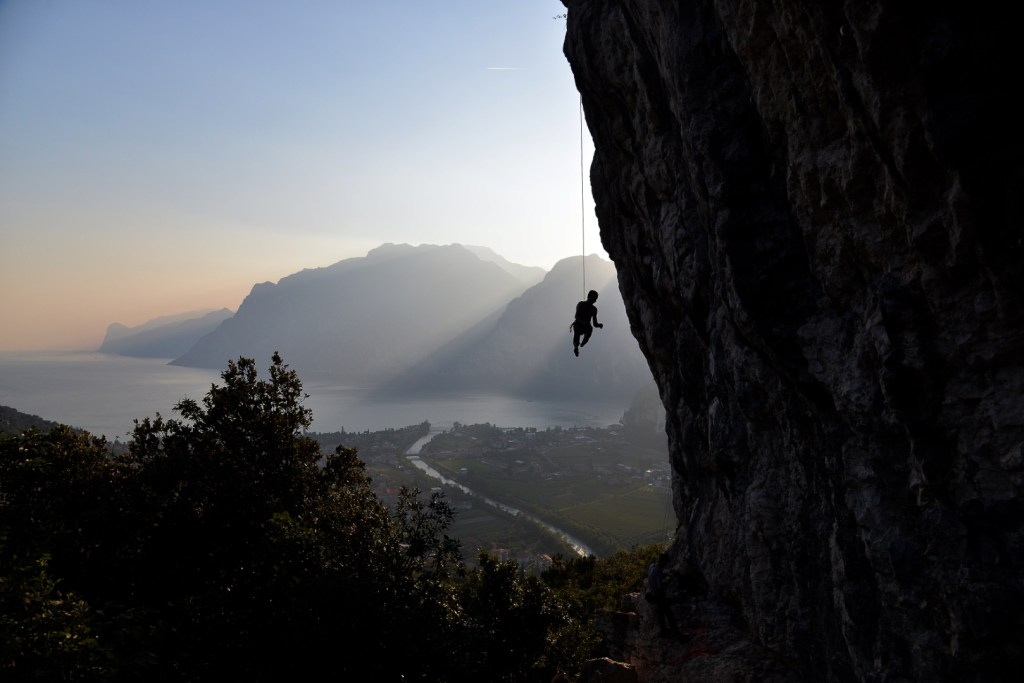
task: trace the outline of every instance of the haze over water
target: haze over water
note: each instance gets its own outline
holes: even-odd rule
[[[133,428],[133,420],[156,416],[178,417],[172,407],[185,397],[200,401],[214,384],[221,384],[220,371],[167,365],[169,359],[145,359],[88,352],[0,352],[0,404],[46,419],[85,429],[95,434],[124,441]],[[554,427],[589,426],[604,427],[618,422],[627,406],[597,402],[532,401],[497,395],[474,395],[440,398],[419,398],[404,400],[370,400],[365,389],[302,381],[307,398],[304,404],[313,411],[312,431],[376,431],[429,421],[434,428],[447,429],[456,421],[467,424],[488,422],[501,427]]]

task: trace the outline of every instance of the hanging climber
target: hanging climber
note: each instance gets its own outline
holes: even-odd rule
[[[576,306],[575,319],[570,328],[573,332],[573,348],[575,356],[579,357],[579,347],[586,345],[592,334],[594,328],[603,329],[603,324],[599,323],[597,317],[597,309],[594,303],[598,298],[598,293],[594,290],[589,290],[586,301],[579,301]]]

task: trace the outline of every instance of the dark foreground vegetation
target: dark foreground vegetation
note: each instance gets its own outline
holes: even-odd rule
[[[322,679],[389,681],[549,681],[559,672],[572,678],[586,659],[603,653],[592,619],[599,610],[617,605],[624,593],[641,590],[644,569],[660,548],[651,544],[605,558],[558,558],[541,574],[483,553],[468,567],[459,543],[447,534],[455,515],[443,495],[422,496],[419,489],[404,487],[394,503],[383,503],[376,495],[356,450],[340,445],[327,457],[305,431],[311,423],[299,379],[275,353],[267,379],[261,379],[251,358],[232,363],[201,403],[186,399],[176,406],[180,419],[146,418],[138,421],[126,450],[114,453],[105,441],[60,425],[0,437],[0,679],[7,681],[288,681]]]

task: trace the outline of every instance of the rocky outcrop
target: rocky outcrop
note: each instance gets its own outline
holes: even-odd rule
[[[723,638],[761,655],[716,664],[714,654],[645,664],[646,680],[764,680],[757,663],[772,662],[771,680],[842,681],[999,681],[1020,674],[1024,644],[1022,573],[1024,504],[1024,221],[1021,214],[1021,138],[1017,120],[1013,21],[989,6],[933,2],[924,9],[879,0],[804,2],[741,0],[569,0],[565,46],[596,148],[591,175],[603,245],[614,262],[634,335],[651,365],[665,406],[679,528],[672,556],[704,577],[708,596],[680,602],[678,616],[691,631],[703,623],[705,640]],[[627,660],[649,656],[642,639],[621,655]]]

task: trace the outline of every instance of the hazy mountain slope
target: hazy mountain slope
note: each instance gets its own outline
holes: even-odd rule
[[[232,312],[226,308],[214,311],[200,311],[156,318],[136,327],[128,327],[116,322],[108,326],[105,338],[98,351],[106,353],[138,357],[173,358],[187,351],[201,338],[215,329],[225,320],[232,316]]]
[[[593,255],[586,258],[587,288],[599,291],[598,318],[606,327],[597,331],[578,359],[573,355],[569,328],[577,301],[583,298],[581,256],[560,261],[541,282],[510,302],[490,328],[457,340],[390,384],[386,391],[489,391],[537,397],[621,398],[627,404],[641,387],[654,382],[646,362],[630,332],[613,265]]]
[[[266,361],[275,350],[306,380],[326,378],[375,386],[393,375],[416,365],[420,360],[473,327],[525,290],[520,280],[495,263],[482,260],[460,245],[414,247],[388,244],[372,251],[365,257],[348,259],[328,267],[302,271],[281,280],[278,284],[264,283],[255,286],[236,314],[178,358],[172,364],[214,368],[223,368],[228,360],[244,356]]]
[[[547,273],[543,268],[512,263],[489,248],[480,246],[463,245],[482,260],[492,262],[498,265],[518,279],[527,287],[531,287],[542,281]]]

